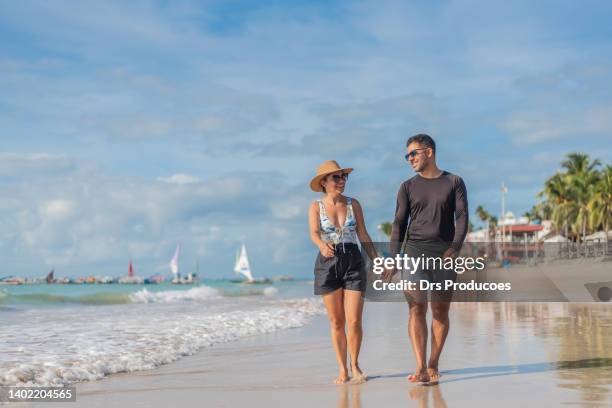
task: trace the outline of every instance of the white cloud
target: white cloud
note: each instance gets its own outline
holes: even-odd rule
[[[30,176],[35,174],[39,176],[69,171],[74,169],[74,162],[63,155],[59,155],[44,153],[27,153],[5,152],[0,152],[0,176],[20,176],[18,177]]]
[[[25,258],[29,267],[20,273],[31,275],[33,271],[56,266],[58,275],[106,274],[113,275],[122,274],[128,259],[138,260],[143,275],[167,271],[167,259],[177,242],[182,243],[187,264],[200,259],[203,267],[214,265],[214,276],[230,271],[235,247],[241,239],[256,240],[264,251],[272,251],[277,241],[265,239],[271,220],[268,204],[271,199],[286,190],[285,186],[277,184],[278,192],[268,190],[269,173],[230,173],[207,181],[193,175],[179,173],[157,180],[112,176],[106,173],[76,166],[72,172],[59,174],[54,177],[33,177],[26,184],[16,179],[3,184],[4,193],[12,199],[4,201],[0,211],[0,228],[3,245],[0,263],[13,256]],[[296,202],[293,217],[301,210],[300,203]],[[292,224],[285,220],[284,225],[290,229]]]
[[[283,198],[281,196],[270,201],[269,206],[273,217],[279,220],[294,220],[299,218],[306,219],[306,215],[305,211],[308,207],[311,200],[308,193],[306,191],[301,195],[295,195]]]
[[[575,110],[569,114],[560,109],[556,112],[537,112],[529,111],[516,112],[502,124],[502,128],[512,137],[514,143],[518,145],[529,145],[539,143],[574,138],[595,137],[610,137],[612,133],[612,106],[598,106]]]
[[[74,211],[75,207],[74,203],[68,200],[62,199],[57,199],[44,202],[39,209],[40,217],[46,221],[62,221],[67,219],[72,216]]]
[[[192,184],[197,183],[201,181],[198,177],[186,174],[174,174],[168,177],[158,177],[157,180],[160,181],[172,184]]]
[[[577,6],[570,13],[550,13],[546,5],[474,2],[374,2],[256,6],[232,17],[207,3],[139,1],[86,4],[31,2],[9,2],[0,9],[0,24],[19,41],[9,45],[0,65],[2,140],[15,151],[49,151],[45,153],[0,153],[0,182],[4,191],[0,207],[1,256],[17,257],[33,264],[124,269],[127,257],[146,257],[148,269],[164,271],[177,241],[185,242],[185,258],[202,257],[202,266],[216,276],[231,268],[234,247],[241,238],[255,242],[250,253],[260,265],[299,257],[308,244],[305,209],[312,198],[306,184],[320,161],[331,157],[356,167],[349,189],[362,201],[369,223],[390,218],[398,183],[413,174],[402,160],[405,138],[418,129],[431,132],[439,143],[443,165],[464,170],[479,198],[497,206],[500,176],[528,184],[526,165],[515,165],[541,150],[555,150],[547,164],[537,167],[537,175],[546,174],[562,156],[573,134],[583,138],[575,143],[596,146],[590,137],[610,134],[609,43],[591,14],[596,7]],[[581,29],[587,29],[594,41],[569,41]],[[567,64],[586,67],[584,73],[558,70]],[[512,200],[532,201],[532,196],[515,194]],[[221,22],[222,32],[216,32],[210,23]]]

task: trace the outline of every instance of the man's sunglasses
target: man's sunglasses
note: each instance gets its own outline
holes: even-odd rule
[[[341,180],[345,180],[345,182],[348,178],[348,173],[343,173],[340,175],[337,174],[329,176],[333,179],[333,181],[337,183],[341,181]]]
[[[405,155],[405,159],[408,160],[410,159],[408,158],[413,158],[417,156],[418,152],[419,151],[429,149],[429,147],[425,147],[427,148],[418,148],[411,151]]]

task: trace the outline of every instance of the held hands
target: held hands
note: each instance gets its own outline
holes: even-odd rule
[[[443,259],[454,258],[457,256],[457,252],[451,247],[445,251],[443,255]]]
[[[334,247],[332,243],[328,242],[323,242],[319,247],[321,255],[324,257],[329,258],[334,256]]]
[[[390,282],[393,277],[396,273],[397,271],[395,267],[390,267],[392,268],[385,268],[385,269],[381,276],[382,280],[382,281],[387,283]]]

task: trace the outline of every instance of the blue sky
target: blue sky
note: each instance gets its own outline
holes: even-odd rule
[[[197,259],[204,277],[230,276],[236,248],[242,240],[248,245],[255,275],[288,274],[310,276],[316,250],[308,241],[306,207],[317,196],[306,187],[319,162],[332,158],[354,169],[346,193],[361,200],[371,235],[377,239],[376,224],[392,218],[398,185],[413,174],[403,159],[406,137],[427,131],[437,140],[439,166],[465,178],[472,212],[480,203],[497,215],[500,205],[499,187],[503,180],[509,187],[507,207],[519,215],[532,206],[545,178],[554,173],[566,153],[580,150],[609,163],[612,157],[612,4],[601,1],[567,2],[489,2],[483,1],[417,2],[231,2],[151,1],[115,2],[22,1],[0,3],[0,223],[0,275],[40,276],[54,267],[58,276],[125,275],[129,258],[134,260],[137,274],[166,273],[176,242],[182,245],[182,269],[192,269]]]

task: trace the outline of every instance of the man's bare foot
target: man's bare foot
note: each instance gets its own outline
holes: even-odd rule
[[[430,382],[434,382],[436,383],[438,382],[440,377],[441,377],[437,368],[438,367],[429,367],[428,369],[427,367],[427,372],[430,378]]]
[[[352,365],[351,369],[354,381],[359,382],[364,382],[368,380],[368,378],[367,374],[363,373],[358,364],[357,364],[353,366]]]
[[[429,375],[426,369],[417,369],[414,374],[412,374],[407,377],[408,381],[412,382],[413,383],[427,383],[431,380],[430,379]]]

